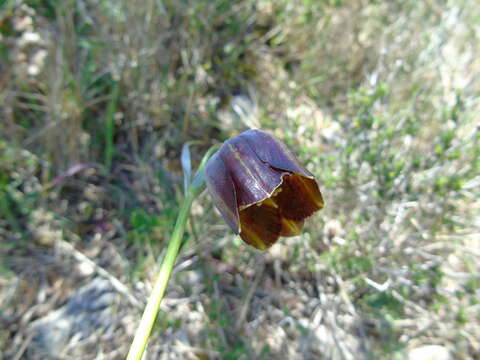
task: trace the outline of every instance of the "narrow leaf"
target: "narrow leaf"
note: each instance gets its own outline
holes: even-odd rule
[[[184,179],[184,192],[186,193],[190,184],[191,176],[191,158],[189,146],[189,143],[185,143],[182,148],[181,157],[181,161]]]

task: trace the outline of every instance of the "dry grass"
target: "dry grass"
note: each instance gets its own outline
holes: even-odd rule
[[[206,1],[32,1],[10,0],[0,7],[0,324],[0,358],[10,359],[55,357],[63,359],[123,359],[150,289],[181,198],[180,148],[186,140],[199,140],[192,157],[198,162],[204,149],[248,127],[266,128],[287,142],[317,176],[328,206],[310,222],[304,235],[282,241],[266,253],[257,253],[230,234],[205,194],[196,202],[187,234],[188,243],[179,260],[149,348],[148,358],[227,359],[424,359],[417,354],[425,345],[434,345],[450,359],[479,358],[480,220],[480,139],[478,123],[480,83],[479,10],[475,0],[427,1]]]

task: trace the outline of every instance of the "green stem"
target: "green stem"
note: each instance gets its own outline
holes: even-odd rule
[[[111,97],[107,109],[106,116],[105,139],[105,166],[110,170],[115,149],[114,148],[115,122],[114,118],[117,107],[117,103],[119,95],[119,85],[117,81],[115,81],[112,88]]]
[[[149,298],[129,351],[127,356],[127,360],[141,360],[144,352],[162,300],[172,272],[175,261],[179,251],[187,220],[193,200],[201,193],[205,186],[204,176],[204,169],[208,160],[222,144],[215,144],[206,153],[203,158],[192,181],[189,185],[184,199],[182,203],[172,235],[163,261],[151,294]]]
[[[193,191],[188,191],[182,205],[163,261],[152,291],[138,327],[133,341],[127,356],[127,360],[141,360],[143,354],[146,346],[162,300],[178,253],[185,227],[189,214],[190,208],[197,192]]]

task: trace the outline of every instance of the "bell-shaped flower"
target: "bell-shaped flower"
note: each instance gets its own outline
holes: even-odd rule
[[[233,231],[241,236],[245,242],[259,249],[266,249],[273,245],[279,238],[300,235],[305,219],[323,207],[324,203],[318,186],[311,173],[301,165],[284,144],[267,133],[257,130],[249,130],[236,137],[227,140],[209,160],[205,169],[206,184],[215,205]]]

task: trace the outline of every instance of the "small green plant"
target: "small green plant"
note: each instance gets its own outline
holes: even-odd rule
[[[215,204],[227,223],[245,242],[254,247],[263,250],[267,249],[281,237],[291,237],[299,234],[304,224],[304,219],[323,207],[323,199],[315,179],[296,159],[283,144],[267,133],[257,130],[248,130],[236,137],[228,140],[220,146],[214,146],[205,155],[194,176],[192,178],[190,154],[188,144],[184,146],[182,153],[182,162],[185,197],[182,201],[176,222],[163,261],[128,354],[127,360],[140,360],[143,355],[180,248],[183,235],[193,201],[203,190],[205,182]],[[229,321],[214,304],[213,317],[221,327],[227,326]],[[230,350],[225,354],[226,358],[235,357],[244,351],[241,346]]]

